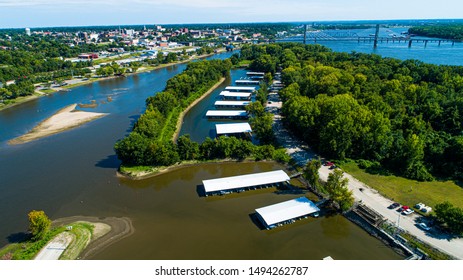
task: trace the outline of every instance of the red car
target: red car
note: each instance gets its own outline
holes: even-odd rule
[[[327,163],[326,161],[324,165],[327,166],[332,166],[335,164],[333,162],[327,161]]]
[[[402,212],[408,209],[410,209],[410,207],[405,205],[404,205],[397,210],[400,212]]]

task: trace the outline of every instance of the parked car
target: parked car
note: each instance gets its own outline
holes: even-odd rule
[[[415,208],[419,210],[425,207],[425,204],[421,203],[419,203],[415,205]]]
[[[407,215],[411,214],[415,211],[409,208],[407,209],[403,211],[402,210],[402,214]]]
[[[394,209],[400,206],[400,204],[396,202],[392,203],[392,204],[388,206],[388,209]]]
[[[423,223],[418,223],[417,226],[426,231],[429,231],[431,229],[427,224],[422,222]]]
[[[420,211],[424,213],[428,213],[432,211],[432,208],[429,206],[425,206],[421,208]]]
[[[323,164],[326,166],[332,166],[335,164],[333,162],[327,161]]]
[[[404,205],[396,210],[399,212],[402,212],[406,210],[410,209],[410,207],[405,205]]]

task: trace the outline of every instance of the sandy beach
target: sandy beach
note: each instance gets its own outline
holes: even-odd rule
[[[103,113],[97,113],[74,110],[77,104],[73,104],[62,109],[49,118],[45,120],[35,127],[29,132],[21,136],[16,138],[9,141],[9,144],[20,144],[32,141],[68,130],[107,115]]]

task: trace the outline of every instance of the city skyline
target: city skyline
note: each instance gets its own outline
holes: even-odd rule
[[[455,0],[445,0],[438,3],[429,0],[421,1],[417,0],[405,1],[394,0],[384,1],[351,0],[347,2],[340,0],[290,0],[286,1],[274,0],[261,1],[255,0],[198,0],[194,1],[180,0],[119,0],[115,1],[103,0],[27,0],[23,1],[11,0],[0,0],[0,7],[2,14],[0,21],[0,28],[11,28],[67,26],[124,25],[163,24],[225,23],[248,22],[287,22],[310,21],[386,20],[415,19],[456,19],[461,18],[462,2]]]

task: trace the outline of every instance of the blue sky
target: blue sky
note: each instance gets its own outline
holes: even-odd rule
[[[439,1],[421,0],[283,0],[114,0],[0,0],[0,28],[12,28],[59,26],[115,25],[138,24],[197,23],[250,22],[309,21],[340,20],[414,19],[463,18],[463,0],[443,0]]]

